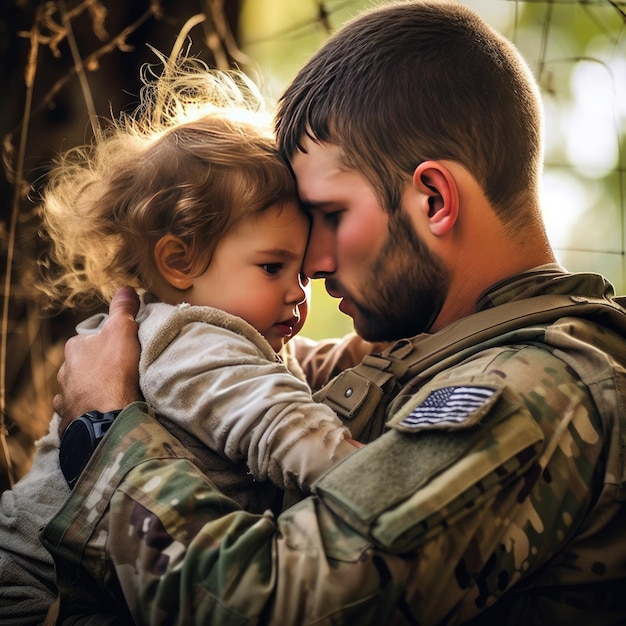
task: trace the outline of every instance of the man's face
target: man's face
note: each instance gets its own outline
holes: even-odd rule
[[[339,148],[330,144],[316,143],[307,137],[302,144],[306,152],[299,151],[293,156],[291,164],[297,179],[300,197],[312,219],[312,228],[303,268],[307,276],[326,279],[326,289],[331,296],[341,299],[339,310],[353,318],[355,331],[364,338],[372,341],[393,340],[415,335],[427,329],[440,309],[447,291],[447,269],[417,236],[406,214],[401,210],[393,217],[383,210],[372,185],[360,173],[341,165]]]

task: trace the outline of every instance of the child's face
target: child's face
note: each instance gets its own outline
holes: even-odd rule
[[[261,214],[244,220],[221,240],[207,269],[203,274],[193,279],[193,286],[185,295],[185,300],[193,305],[211,306],[241,317],[258,330],[268,341],[275,351],[279,351],[284,344],[301,329],[307,312],[305,287],[301,280],[301,270],[309,232],[309,220],[294,201],[272,206]]]

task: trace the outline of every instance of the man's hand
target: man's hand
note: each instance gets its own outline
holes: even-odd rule
[[[62,417],[59,432],[61,436],[72,420],[91,409],[105,412],[120,409],[141,398],[138,371],[140,349],[135,318],[139,307],[139,300],[135,291],[125,287],[116,294],[110,304],[109,317],[98,334],[73,336],[65,344],[65,361],[61,366],[57,375],[60,391],[53,401],[54,410]]]

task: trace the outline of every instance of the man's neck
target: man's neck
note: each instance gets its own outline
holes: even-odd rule
[[[495,284],[507,280],[543,265],[557,263],[551,250],[541,254],[534,254],[525,259],[517,258],[517,264],[511,258],[507,260],[503,259],[501,263],[492,263],[491,267],[483,266],[482,271],[474,270],[470,276],[460,274],[456,280],[452,279],[448,295],[440,312],[428,332],[436,332],[457,320],[472,314],[477,310],[477,304],[482,295]]]

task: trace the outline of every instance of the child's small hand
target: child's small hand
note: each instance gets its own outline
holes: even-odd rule
[[[349,443],[358,448],[366,447],[364,446],[366,445],[356,440],[350,438],[346,438],[345,441]]]

